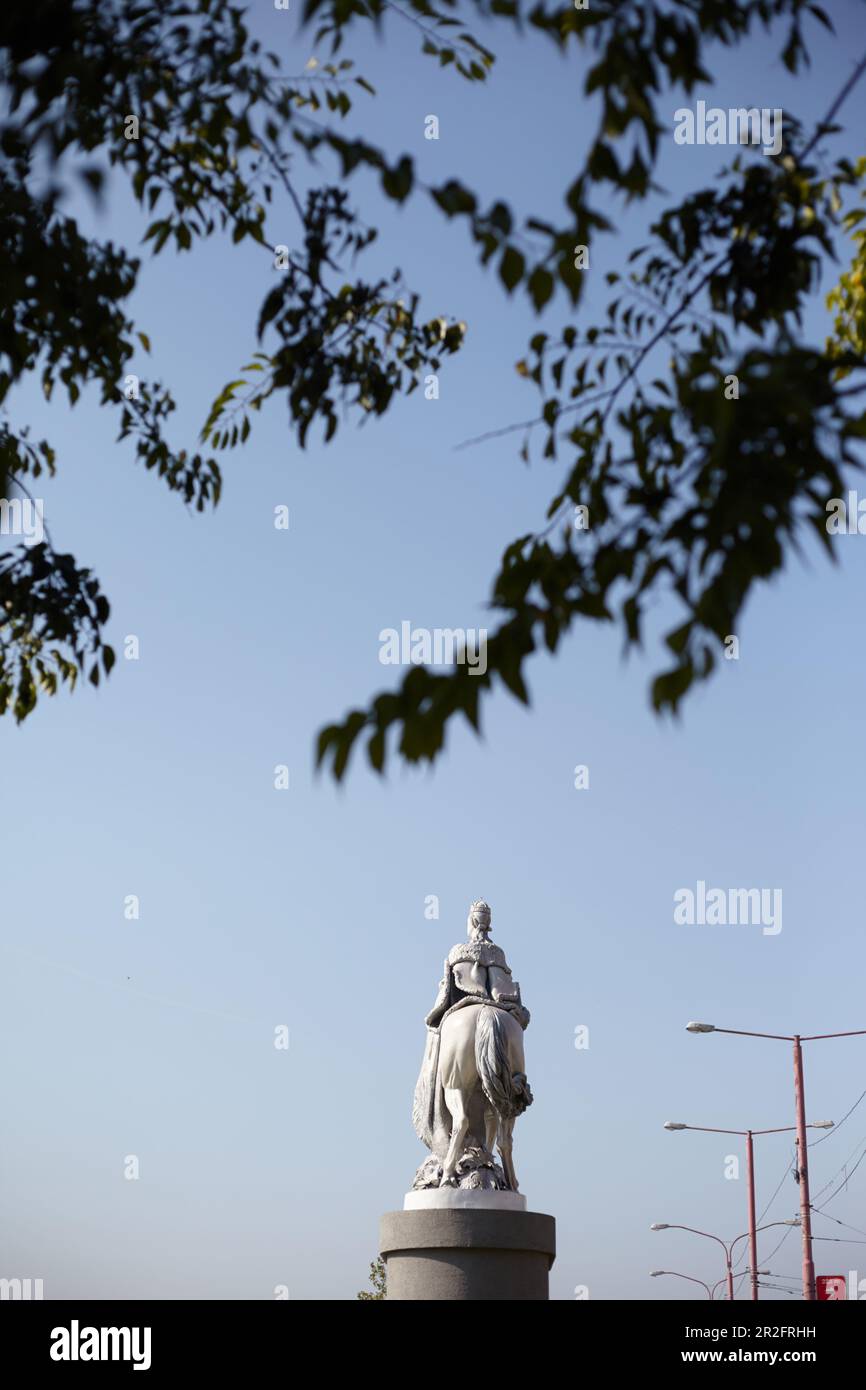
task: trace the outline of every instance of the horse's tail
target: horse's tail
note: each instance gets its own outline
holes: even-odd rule
[[[525,1074],[521,1072],[512,1073],[507,1028],[503,1009],[481,1006],[475,1032],[475,1051],[476,1067],[484,1094],[497,1113],[504,1117],[516,1116],[522,1113],[532,1101],[532,1095]]]

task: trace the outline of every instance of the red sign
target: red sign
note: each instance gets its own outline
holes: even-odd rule
[[[847,1297],[847,1288],[845,1275],[816,1276],[816,1284],[817,1300],[822,1301],[845,1301]]]

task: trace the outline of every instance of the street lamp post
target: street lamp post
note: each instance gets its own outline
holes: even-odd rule
[[[725,1253],[726,1275],[729,1302],[734,1300],[732,1259],[734,1246],[741,1240],[745,1239],[751,1234],[747,1232],[743,1233],[727,1243],[716,1235],[698,1229],[675,1223],[652,1223],[650,1230],[655,1231],[671,1229],[681,1229],[713,1240],[722,1246]],[[789,1227],[799,1225],[799,1218],[769,1223],[756,1229],[760,1231],[776,1226],[784,1225]]]
[[[758,1032],[720,1028],[712,1024],[691,1022],[686,1025],[688,1031],[695,1033],[719,1032],[733,1035],[787,1041],[793,1044],[794,1080],[798,1159],[798,1172],[803,1251],[802,1266],[803,1296],[806,1301],[816,1301],[815,1275],[812,1249],[811,1216],[808,1170],[802,1052],[802,1042],[854,1036],[866,1036],[866,1029],[819,1035],[774,1035]]]
[[[721,1245],[725,1254],[726,1274],[729,1300],[733,1300],[733,1278],[729,1246],[719,1237],[710,1233],[686,1226],[672,1223],[652,1223],[650,1230],[655,1231],[670,1229],[682,1229],[715,1241]]]
[[[808,1172],[807,1146],[805,1130],[805,1109],[801,1037],[794,1035],[794,1067],[800,1207],[803,1248],[803,1285],[805,1298],[814,1301],[816,1296],[815,1272],[813,1258],[811,1222],[811,1207]]]
[[[756,1221],[755,1208],[755,1178],[753,1137],[783,1132],[789,1132],[798,1127],[788,1126],[757,1131],[751,1130],[744,1131],[714,1127],[696,1126],[671,1121],[667,1121],[663,1127],[669,1131],[692,1130],[699,1132],[706,1132],[737,1135],[746,1138],[748,1218],[749,1223],[750,1275],[751,1297],[754,1302],[758,1300]],[[833,1127],[833,1121],[812,1122],[805,1126],[825,1129]]]
[[[753,1132],[749,1129],[746,1136],[748,1205],[751,1297],[753,1301],[758,1301],[757,1251],[755,1201],[755,1184],[753,1142]]]

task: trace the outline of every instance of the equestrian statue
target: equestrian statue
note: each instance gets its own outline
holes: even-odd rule
[[[447,958],[436,1002],[426,1018],[427,1044],[414,1098],[413,1123],[416,1133],[432,1153],[417,1172],[413,1188],[453,1187],[519,1191],[512,1156],[512,1135],[515,1119],[533,1102],[525,1071],[523,1035],[530,1019],[501,948],[490,941],[491,909],[484,900],[472,903],[468,918],[468,941],[454,945]],[[498,1148],[503,1165],[495,1163],[494,1147]]]

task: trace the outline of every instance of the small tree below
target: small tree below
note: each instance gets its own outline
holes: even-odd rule
[[[365,1301],[386,1299],[386,1270],[384,1262],[380,1256],[376,1261],[370,1263],[369,1281],[373,1288],[373,1292],[361,1291],[357,1294],[357,1298]]]

